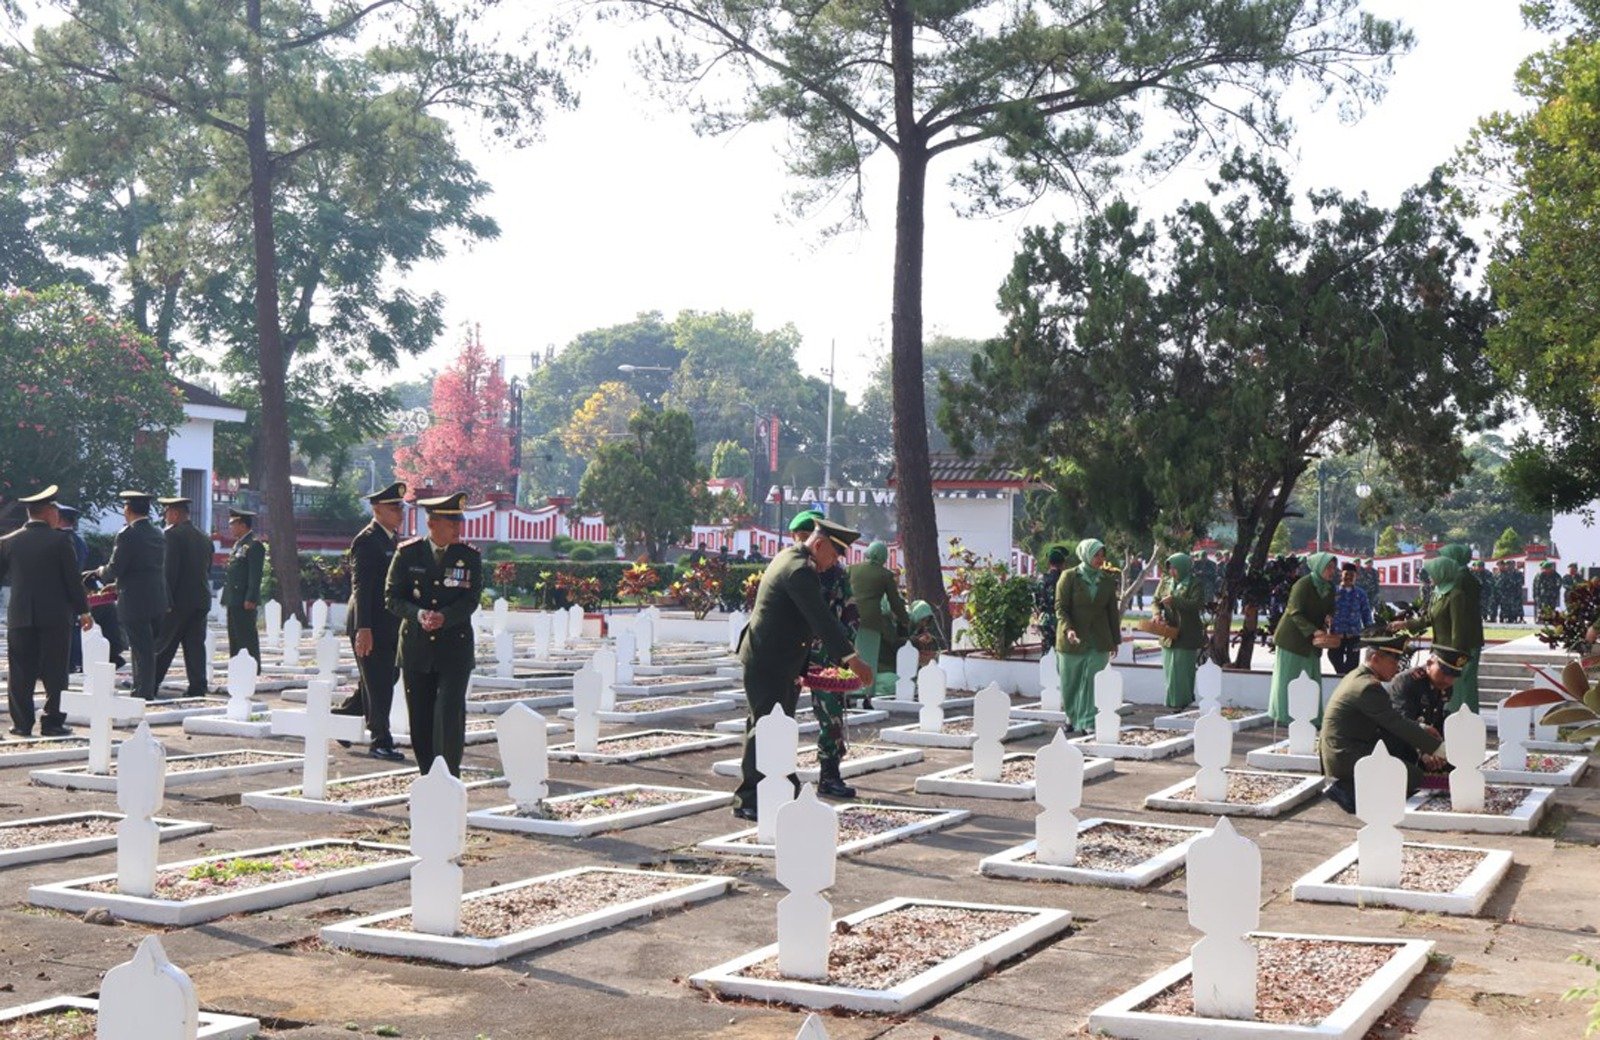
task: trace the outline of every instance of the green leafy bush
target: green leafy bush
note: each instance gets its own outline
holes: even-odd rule
[[[578,562],[593,562],[597,557],[596,547],[588,543],[579,543],[572,548],[569,555],[572,560]]]

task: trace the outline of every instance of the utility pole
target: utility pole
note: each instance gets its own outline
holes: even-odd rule
[[[828,394],[825,437],[825,454],[823,484],[824,490],[832,488],[831,473],[832,435],[833,429],[836,340],[830,340],[830,363],[828,373]]]

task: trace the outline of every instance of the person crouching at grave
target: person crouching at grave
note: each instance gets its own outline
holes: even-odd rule
[[[1166,706],[1180,712],[1193,704],[1198,652],[1206,640],[1202,618],[1203,588],[1193,573],[1193,562],[1187,553],[1174,553],[1166,559],[1164,576],[1154,595],[1153,605],[1164,622],[1178,629],[1177,634],[1161,640],[1163,670],[1166,686]]]
[[[1451,689],[1459,678],[1468,659],[1467,655],[1447,646],[1433,645],[1430,656],[1424,665],[1403,671],[1386,685],[1391,701],[1401,714],[1442,735],[1447,714],[1446,706]],[[1395,756],[1407,763],[1420,763],[1422,757],[1413,746],[1403,744],[1394,748]],[[1449,770],[1447,763],[1438,770],[1426,770],[1432,775],[1441,775]]]
[[[827,606],[820,575],[837,564],[841,553],[859,536],[857,532],[817,516],[807,540],[780,550],[763,573],[749,621],[739,636],[737,653],[743,666],[744,687],[748,708],[741,771],[734,814],[745,821],[757,819],[757,785],[761,775],[756,771],[755,722],[777,706],[792,718],[808,661],[811,639],[820,639],[826,652],[849,668],[865,684],[874,680],[873,668],[855,652],[850,633]]]
[[[896,653],[909,632],[910,624],[906,606],[895,573],[887,568],[888,548],[882,541],[873,541],[866,551],[866,560],[848,568],[848,582],[854,596],[860,619],[856,639],[857,650],[877,669],[878,677],[874,687],[866,691],[863,707],[870,710],[873,695],[892,697],[894,693]]]
[[[475,661],[475,639],[470,619],[479,606],[483,585],[480,551],[460,539],[466,493],[460,493],[418,501],[427,512],[428,535],[406,541],[397,547],[387,573],[384,599],[386,610],[400,618],[398,657],[411,724],[412,747],[420,770],[427,773],[437,756],[443,758],[452,774],[459,776],[465,736],[465,696]]]
[[[1063,709],[1072,728],[1083,730],[1090,727],[1094,716],[1093,677],[1108,665],[1111,655],[1122,640],[1121,619],[1116,572],[1106,567],[1104,545],[1098,539],[1086,538],[1077,544],[1078,566],[1063,572],[1056,591],[1057,634],[1056,645]]]
[[[1319,734],[1319,752],[1325,777],[1333,781],[1324,792],[1347,813],[1356,813],[1354,774],[1356,762],[1370,754],[1381,739],[1390,753],[1405,760],[1404,748],[1415,749],[1406,762],[1408,796],[1422,785],[1424,769],[1439,769],[1444,761],[1435,754],[1441,745],[1441,731],[1406,717],[1396,708],[1385,685],[1400,673],[1407,653],[1406,636],[1377,630],[1360,637],[1366,654],[1363,664],[1343,677],[1326,704]]]
[[[840,692],[812,689],[812,710],[819,727],[816,742],[819,766],[818,793],[824,796],[847,799],[855,797],[855,790],[843,782],[841,771],[842,759],[848,749],[845,720],[846,696]],[[852,636],[858,654],[870,663],[876,663],[877,654],[864,651],[860,639],[860,615],[849,572],[840,559],[826,569],[819,568],[819,580],[830,611]],[[797,545],[810,538],[821,512],[805,511],[797,515],[790,528]],[[834,667],[838,662],[828,654],[820,639],[812,638],[810,649],[810,665],[819,668]]]
[[[918,650],[917,670],[937,660],[942,647],[939,634],[934,623],[935,616],[932,606],[922,599],[911,603],[908,613],[910,628],[908,642]]]

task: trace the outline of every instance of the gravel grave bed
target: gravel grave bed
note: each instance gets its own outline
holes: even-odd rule
[[[159,711],[171,709],[182,709],[196,707],[226,707],[226,701],[222,699],[204,698],[176,698],[156,700],[147,703],[147,711]]]
[[[1311,1025],[1319,1023],[1340,1006],[1366,980],[1392,958],[1399,944],[1389,945],[1301,939],[1254,938],[1258,953],[1258,974],[1256,1020],[1267,1023]],[[1192,977],[1186,977],[1138,1008],[1138,1012],[1194,1017]]]
[[[75,1008],[33,1015],[0,1024],[0,1040],[95,1040],[97,1028],[97,1017],[94,1012]]]
[[[1491,784],[1486,786],[1483,808],[1472,812],[1482,815],[1510,815],[1520,807],[1527,797],[1530,789]],[[1413,811],[1434,812],[1455,812],[1449,791],[1440,791],[1433,794]]]
[[[220,856],[191,867],[162,869],[157,872],[153,898],[178,901],[243,890],[333,871],[374,864],[408,856],[408,851],[335,845],[283,850],[266,857],[252,858]],[[82,886],[85,891],[113,894],[117,891],[116,879],[112,879]]]
[[[703,704],[707,701],[702,698],[667,696],[657,696],[625,701],[619,699],[613,710],[623,713],[640,713]]]
[[[1578,760],[1575,756],[1553,755],[1530,753],[1526,755],[1526,762],[1520,771],[1536,773],[1558,773],[1568,768],[1573,762]],[[1499,754],[1496,752],[1489,755],[1481,768],[1485,770],[1495,770],[1500,768]]]
[[[1281,776],[1257,773],[1244,773],[1228,770],[1225,802],[1232,804],[1251,805],[1263,804],[1304,782],[1304,776]],[[1169,795],[1174,800],[1196,800],[1195,787],[1191,786]]]
[[[1488,855],[1483,852],[1436,848],[1425,848],[1406,844],[1402,846],[1402,864],[1399,888],[1408,891],[1443,893],[1453,892]],[[1360,884],[1357,864],[1353,864],[1331,879],[1330,884],[1355,886]]]
[[[857,761],[893,753],[903,749],[891,748],[866,744],[859,745],[850,744],[840,762]],[[797,768],[812,768],[817,766],[818,758],[817,750],[814,745],[798,751],[796,759]]]
[[[11,849],[104,836],[115,835],[118,821],[112,818],[96,816],[77,820],[22,826],[0,827],[0,849]]]
[[[838,845],[876,836],[903,827],[924,822],[936,815],[936,811],[913,811],[881,808],[867,805],[851,805],[838,808]],[[756,845],[761,843],[754,831],[738,839],[735,843]]]
[[[1125,727],[1120,730],[1117,743],[1121,745],[1144,747],[1177,738],[1182,738],[1184,734],[1168,730],[1159,730],[1147,727]],[[1089,732],[1090,737],[1095,736],[1092,728]]]
[[[248,751],[236,751],[211,754],[203,754],[193,758],[181,757],[167,759],[167,770],[169,774],[209,769],[250,765],[266,762],[283,762],[287,760],[283,754],[271,754]],[[114,759],[110,765],[109,775],[115,776],[117,772],[117,764]]]
[[[957,955],[1033,918],[1031,914],[941,906],[912,905],[870,918],[853,926],[837,920],[829,944],[827,979],[810,981],[828,985],[873,990],[886,990],[903,983]],[[744,977],[781,981],[776,956],[749,966],[737,974]]]
[[[636,676],[626,685],[647,686],[664,685],[691,681],[702,677],[694,676],[668,675],[661,676]]]
[[[420,774],[413,768],[410,772],[384,776],[341,778],[330,779],[326,784],[323,801],[345,803],[388,797],[408,796],[412,784]],[[460,779],[466,782],[493,778],[496,774],[489,770],[464,767]],[[305,798],[302,789],[297,786],[282,793],[288,797]]]
[[[1021,785],[1035,781],[1035,759],[1031,756],[1022,758],[1010,759],[1003,762],[1000,779],[996,781],[983,781]],[[969,765],[959,772],[948,775],[943,779],[961,781],[977,781],[973,767]]]
[[[604,737],[597,739],[597,751],[606,754],[622,754],[673,747],[698,742],[707,738],[696,735],[674,734],[647,734],[649,735]]]
[[[612,815],[632,810],[678,803],[699,796],[699,792],[664,790],[657,788],[634,787],[604,795],[567,797],[557,800],[547,800],[531,811],[517,810],[506,815],[518,818],[572,821]]]
[[[595,870],[509,890],[489,896],[462,901],[459,935],[479,939],[497,938],[580,916],[609,907],[665,893],[697,883],[698,879],[642,875],[606,870]],[[408,914],[375,923],[372,927],[395,931],[412,931],[412,917]]]
[[[1129,870],[1193,837],[1193,833],[1160,828],[1135,826],[1116,822],[1103,822],[1079,834],[1074,868],[1112,872]],[[1035,863],[1037,858],[1031,853],[1018,862]]]
[[[70,737],[72,738],[22,739],[0,741],[0,756],[35,751],[42,749],[67,749],[88,747],[89,742],[87,738]]]

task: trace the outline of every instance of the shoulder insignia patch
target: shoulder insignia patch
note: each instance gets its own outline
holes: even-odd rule
[[[422,536],[418,536],[404,540],[398,544],[397,548],[404,548],[419,542],[423,541]]]

